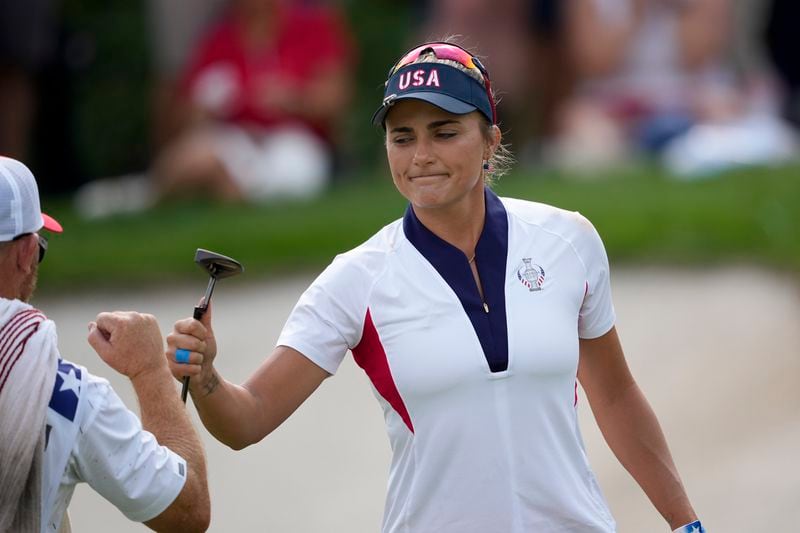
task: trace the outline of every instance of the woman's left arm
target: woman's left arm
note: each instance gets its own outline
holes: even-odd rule
[[[616,457],[641,487],[656,508],[673,529],[697,520],[669,451],[665,438],[654,412],[630,372],[615,327],[596,339],[581,339],[578,378],[585,392],[598,425],[606,441]]]

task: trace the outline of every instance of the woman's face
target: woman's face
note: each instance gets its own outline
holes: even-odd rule
[[[483,199],[483,180],[482,163],[490,156],[494,145],[483,135],[482,118],[478,111],[463,115],[455,115],[422,101],[410,99],[397,102],[386,116],[386,145],[388,161],[394,182],[399,191],[415,208],[428,209],[452,208],[463,202],[470,202]]]

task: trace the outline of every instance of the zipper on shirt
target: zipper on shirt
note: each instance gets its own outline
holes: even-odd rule
[[[482,302],[482,305],[485,313],[488,314],[489,312],[489,307],[484,298],[484,295],[482,289],[478,284],[477,280],[475,280],[475,287]],[[474,254],[473,257],[468,260],[468,265],[472,270],[472,264],[475,260],[476,256]],[[474,279],[474,274],[473,277]]]
[[[483,307],[483,312],[489,315],[489,304],[486,303],[482,289],[478,284],[477,280],[475,280],[475,288],[478,292],[478,296],[480,296]],[[471,273],[472,270],[472,265],[475,261],[475,257],[474,253],[471,259],[467,261],[467,267],[468,265]],[[477,268],[477,265],[474,266]]]

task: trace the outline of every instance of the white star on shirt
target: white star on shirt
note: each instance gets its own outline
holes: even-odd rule
[[[61,371],[58,372],[63,380],[62,386],[60,387],[59,392],[63,392],[67,390],[71,390],[77,397],[80,389],[80,380],[75,374],[75,370],[71,367],[68,374]]]
[[[693,526],[691,532],[689,533],[700,533],[701,529],[697,526]]]

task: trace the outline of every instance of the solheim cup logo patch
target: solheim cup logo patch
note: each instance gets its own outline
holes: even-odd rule
[[[516,269],[517,277],[521,284],[527,288],[531,292],[542,290],[545,279],[545,272],[541,266],[532,263],[532,258],[522,258],[523,263]]]

